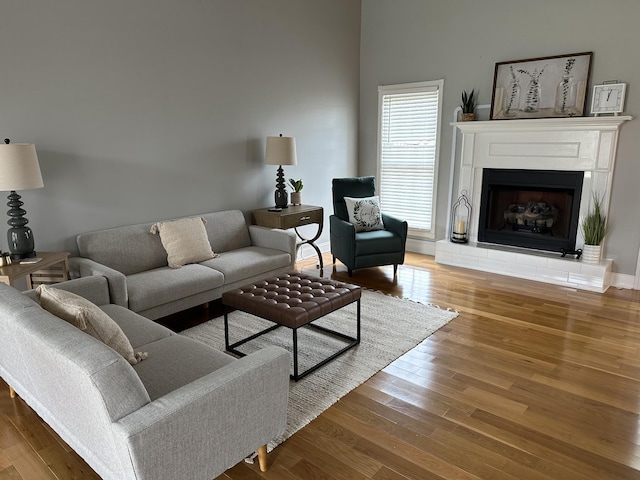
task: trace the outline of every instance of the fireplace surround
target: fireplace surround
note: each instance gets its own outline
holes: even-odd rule
[[[539,247],[498,244],[493,238],[488,241],[479,234],[482,187],[485,170],[518,170],[578,172],[581,178],[579,201],[576,199],[579,220],[587,214],[594,194],[602,199],[603,213],[608,214],[619,129],[631,116],[587,117],[464,122],[451,124],[462,134],[457,172],[457,185],[452,195],[454,199],[463,191],[467,192],[473,208],[468,230],[469,244],[455,244],[446,239],[436,242],[436,262],[583,289],[604,292],[610,284],[612,261],[605,258],[599,265],[587,265],[571,256],[561,257],[559,251],[544,250]],[[580,249],[584,243],[580,229],[576,224],[575,247]],[[530,201],[513,203],[526,206]]]

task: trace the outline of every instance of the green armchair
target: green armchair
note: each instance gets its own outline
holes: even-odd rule
[[[364,231],[356,232],[355,226],[349,222],[349,216],[344,197],[352,197],[359,198],[375,196],[375,176],[352,178],[335,178],[332,182],[332,190],[334,214],[330,216],[330,242],[334,265],[337,258],[348,268],[348,276],[352,276],[352,270],[394,264],[394,277],[397,273],[397,267],[404,262],[406,240],[408,227],[407,222],[386,214],[382,213],[383,230]]]

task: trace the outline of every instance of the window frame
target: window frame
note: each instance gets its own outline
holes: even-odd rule
[[[408,236],[420,239],[427,239],[431,240],[436,238],[437,187],[438,183],[438,175],[440,159],[440,152],[442,121],[442,111],[444,79],[437,80],[407,83],[403,84],[381,85],[378,88],[378,107],[377,114],[378,118],[377,133],[377,177],[380,181],[379,189],[382,190],[382,139],[383,117],[383,100],[385,95],[396,94],[403,94],[416,92],[437,91],[438,97],[438,103],[436,117],[437,118],[435,135],[436,141],[433,166],[433,180],[431,204],[431,224],[429,230],[412,228],[409,224],[409,229]],[[384,206],[382,196],[381,199],[381,207],[384,212]]]

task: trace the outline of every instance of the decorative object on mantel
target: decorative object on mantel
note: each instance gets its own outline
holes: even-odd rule
[[[265,159],[266,165],[278,165],[276,187],[274,196],[276,208],[287,208],[288,204],[288,194],[286,190],[283,170],[281,165],[296,165],[297,163],[295,138],[291,137],[283,137],[281,133],[279,137],[267,137]]]
[[[462,102],[461,106],[462,110],[461,121],[474,121],[476,117],[475,116],[476,101],[474,88],[469,95],[464,89],[462,92],[461,99],[462,97]]]
[[[586,94],[589,81],[592,52],[583,52],[574,54],[501,62],[495,64],[494,81],[490,119],[516,119],[584,116]]]
[[[609,227],[606,222],[606,216],[602,213],[601,204],[601,199],[594,191],[592,199],[593,203],[592,208],[584,219],[582,225],[584,238],[583,257],[583,262],[591,264],[600,264],[601,256],[602,243],[609,230]]]
[[[612,113],[615,116],[623,112],[626,89],[626,84],[615,80],[605,82],[601,85],[594,85],[593,90],[591,109],[591,113],[597,116],[601,114],[608,114]]]
[[[452,208],[451,219],[451,226],[450,241],[456,243],[468,243],[468,228],[471,217],[471,205],[467,196],[469,194],[464,189]]]
[[[294,190],[291,194],[291,203],[294,205],[301,205],[301,193],[300,193],[303,188],[303,184],[301,179],[297,180],[290,178],[289,181],[291,187]]]
[[[33,232],[27,225],[28,221],[24,216],[27,212],[21,208],[24,203],[16,190],[36,189],[44,186],[35,146],[31,144],[11,144],[9,139],[5,139],[4,144],[0,144],[0,191],[10,191],[8,205],[11,209],[7,212],[10,218],[7,223],[11,226],[7,233],[7,239],[12,260],[35,257]]]

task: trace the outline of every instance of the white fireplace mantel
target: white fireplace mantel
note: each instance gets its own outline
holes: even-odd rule
[[[608,214],[619,129],[632,116],[610,116],[606,117],[587,117],[459,122],[453,124],[462,134],[456,198],[465,190],[473,208],[468,231],[469,244],[451,244],[448,239],[436,243],[436,262],[461,266],[591,290],[606,291],[611,270],[611,261],[603,261],[599,267],[575,265],[582,263],[551,253],[510,251],[511,249],[477,244],[479,210],[483,168],[511,169],[583,171],[584,177],[579,217],[586,215],[594,193],[601,199],[604,213]],[[515,261],[529,265],[519,273],[518,268],[508,264]],[[581,248],[583,244],[582,232],[579,232],[576,247]],[[566,266],[566,274],[555,271],[558,265]],[[541,258],[549,257],[555,268],[551,268]],[[510,258],[504,262],[491,261],[506,256]],[[589,275],[584,276],[579,272],[589,270]]]

